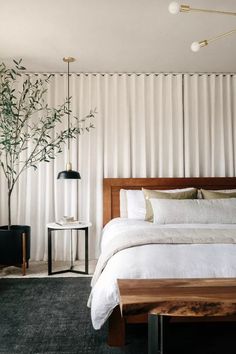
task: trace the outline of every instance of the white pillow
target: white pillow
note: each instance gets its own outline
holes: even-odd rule
[[[134,219],[145,220],[146,212],[146,204],[143,192],[142,190],[131,190],[121,189],[120,192],[120,217]],[[174,193],[182,191],[188,191],[194,189],[192,188],[185,188],[181,189],[162,190],[158,190],[156,191],[163,192]]]
[[[127,203],[126,190],[124,189],[120,189],[120,217],[125,218],[129,217],[128,216],[127,207]]]
[[[162,199],[155,199],[151,198],[150,200],[152,205],[154,216],[154,223],[161,224],[182,224],[186,223],[189,224],[193,223],[210,224],[208,223],[217,224],[226,224],[236,223],[236,198],[224,199],[213,199],[209,200],[199,199],[178,200]]]
[[[142,191],[143,190],[128,190],[126,191],[127,205],[127,217],[131,219],[134,219],[145,220],[146,210],[146,205],[144,195]]]

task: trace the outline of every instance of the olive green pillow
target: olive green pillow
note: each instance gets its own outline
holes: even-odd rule
[[[192,189],[174,192],[165,192],[153,190],[146,189],[142,188],[142,189],[146,203],[146,213],[145,220],[148,221],[153,221],[153,212],[150,200],[150,198],[167,199],[196,199],[197,197],[197,190],[196,188],[192,188]]]
[[[220,192],[211,190],[207,190],[201,189],[202,198],[205,199],[217,199],[232,198],[236,198],[236,192],[230,192],[228,193],[224,192]]]

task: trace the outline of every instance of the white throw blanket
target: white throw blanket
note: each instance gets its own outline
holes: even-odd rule
[[[101,255],[98,261],[94,275],[92,279],[91,285],[94,286],[110,258],[118,252],[127,248],[150,244],[236,244],[236,229],[209,229],[211,228],[204,229],[190,228],[186,229],[180,228],[172,229],[174,228],[149,228],[141,227],[132,229],[128,228],[120,232],[119,236],[110,240],[106,245],[105,250]]]

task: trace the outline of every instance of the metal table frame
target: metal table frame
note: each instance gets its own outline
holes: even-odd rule
[[[80,225],[82,226],[70,226],[66,227],[65,225],[62,229],[62,227],[47,227],[48,231],[48,275],[60,274],[63,273],[70,272],[82,274],[88,274],[88,237],[89,235],[88,228],[92,225],[88,224],[84,225],[86,226]],[[52,232],[57,231],[67,231],[69,230],[71,231],[70,236],[71,240],[70,245],[71,247],[70,252],[71,250],[70,268],[64,270],[52,272]],[[85,233],[85,271],[81,271],[77,270],[74,269],[73,258],[73,248],[72,235],[72,231],[77,231],[77,239],[78,241],[79,234],[78,236],[78,231],[84,231]]]

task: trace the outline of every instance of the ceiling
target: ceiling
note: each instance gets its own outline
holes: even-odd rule
[[[195,53],[191,52],[190,45],[193,41],[210,38],[227,31],[236,28],[236,17],[211,14],[190,13],[173,16],[168,11],[169,0],[4,0],[0,0],[0,60],[10,64],[13,58],[17,59],[22,58],[28,72],[65,72],[67,68],[62,60],[62,56],[75,56],[78,60],[69,67],[74,72],[236,72],[236,34],[217,41]],[[185,2],[193,7],[213,8],[223,10],[236,11],[236,0],[186,0]]]

